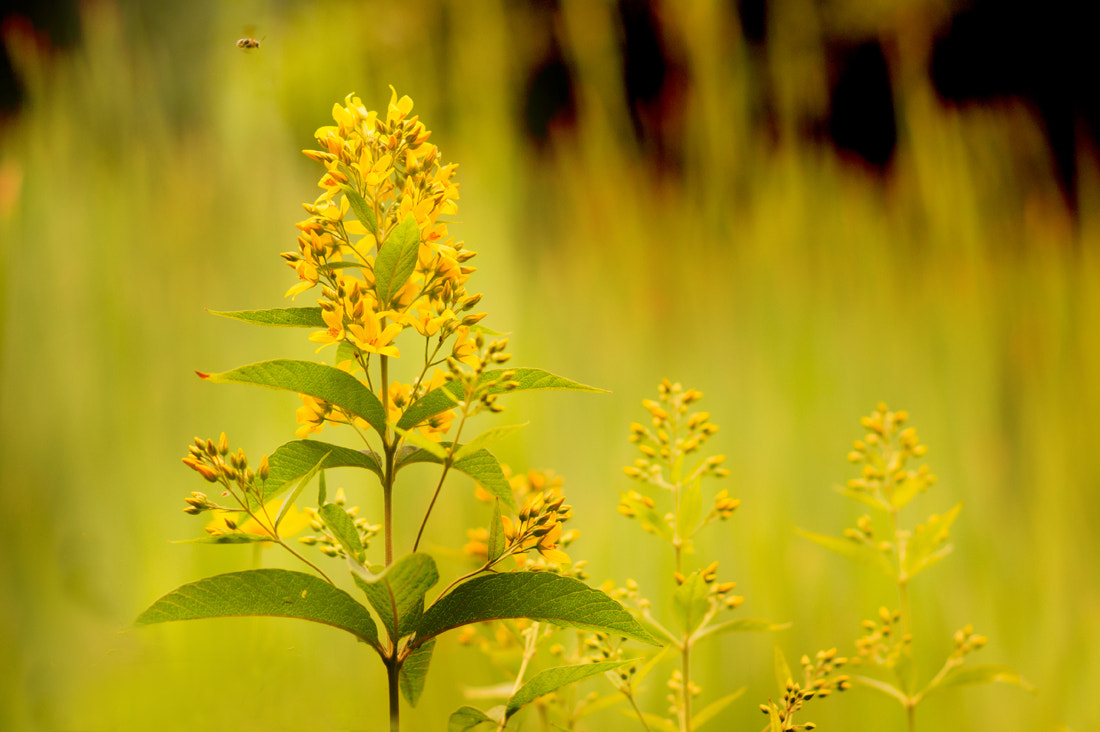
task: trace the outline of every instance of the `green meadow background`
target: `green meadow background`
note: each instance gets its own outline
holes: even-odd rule
[[[226,432],[255,459],[293,437],[295,395],[203,383],[193,374],[270,358],[313,356],[304,331],[253,328],[203,311],[279,307],[294,276],[277,254],[294,249],[301,202],[314,200],[319,168],[301,155],[335,103],[354,90],[371,109],[385,108],[390,84],[411,97],[446,159],[460,162],[460,238],[480,254],[471,288],[485,293],[486,324],[510,334],[515,360],[611,390],[605,395],[547,393],[509,399],[501,423],[532,422],[497,451],[515,469],[550,468],[563,475],[593,583],[634,577],[655,600],[670,585],[666,547],[614,511],[633,452],[627,429],[663,376],[699,389],[720,431],[709,447],[728,455],[726,487],[744,502],[732,521],[708,529],[692,562],[721,561],[720,574],[748,598],[737,614],[794,622],[789,630],[763,636],[725,636],[697,655],[702,704],[744,686],[747,692],[707,728],[758,730],[764,721],[756,705],[774,695],[773,643],[791,658],[834,646],[851,655],[860,622],[897,598],[876,575],[797,537],[794,527],[837,535],[863,512],[833,490],[854,474],[844,455],[877,401],[910,411],[939,482],[908,509],[909,526],[963,501],[953,555],[913,584],[917,657],[925,679],[951,649],[951,632],[969,622],[991,640],[975,661],[1011,664],[1040,688],[1036,697],[1004,684],[946,693],[919,708],[920,730],[1094,730],[1100,727],[1097,418],[1100,413],[1100,178],[1089,154],[1079,156],[1080,215],[1066,212],[1036,117],[1019,103],[945,108],[919,74],[896,84],[900,142],[890,176],[872,174],[797,136],[797,120],[824,100],[823,56],[804,2],[777,2],[769,72],[777,93],[775,138],[766,140],[751,123],[749,101],[761,78],[749,72],[735,17],[719,2],[664,3],[664,19],[692,82],[678,101],[679,172],[662,171],[631,140],[613,18],[604,2],[568,0],[556,27],[577,76],[577,123],[536,148],[523,133],[523,85],[548,38],[544,18],[529,6],[500,0],[289,3],[87,3],[80,9],[81,44],[59,51],[10,22],[3,38],[26,87],[26,108],[0,130],[0,676],[0,728],[7,730],[381,730],[385,719],[384,675],[372,653],[332,628],[279,619],[231,619],[131,630],[132,619],[157,596],[204,575],[256,566],[294,566],[273,551],[170,543],[201,534],[201,521],[182,513],[184,495],[205,485],[179,462],[191,438]],[[449,639],[439,645],[421,706],[405,715],[405,730],[441,730],[466,686],[505,680],[475,653]],[[802,717],[825,730],[902,730],[900,706],[859,689],[809,706]],[[455,481],[429,524],[444,573],[458,573],[466,528],[489,521],[467,482]],[[407,550],[433,483],[427,467],[399,482],[397,545]],[[847,0],[830,22],[905,36],[877,4]],[[332,474],[368,516],[380,516],[378,492],[357,474]],[[586,721],[588,732],[638,729],[615,710]],[[667,670],[651,678],[642,705],[663,712]],[[247,24],[264,45],[250,54],[234,47]],[[931,18],[937,5],[912,0],[907,17]]]

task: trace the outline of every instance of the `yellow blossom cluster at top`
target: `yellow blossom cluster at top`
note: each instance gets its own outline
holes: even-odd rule
[[[427,377],[428,368],[449,358],[472,365],[476,360],[472,327],[485,315],[471,312],[482,296],[466,292],[466,282],[474,269],[467,264],[475,255],[450,235],[445,218],[457,212],[458,187],[453,179],[458,165],[441,163],[439,149],[428,141],[431,133],[416,116],[410,116],[413,100],[394,91],[384,116],[366,109],[360,99],[351,94],[333,108],[334,125],[321,127],[314,134],[322,149],[303,152],[326,168],[319,182],[321,193],[313,203],[304,205],[310,217],[298,223],[298,251],[282,254],[299,279],[286,294],[293,297],[320,285],[319,303],[325,328],[309,335],[320,347],[338,344],[338,366],[351,373],[369,373],[370,356],[401,357],[396,339],[409,328],[428,340],[437,339],[434,351],[425,347],[425,365],[417,382],[397,387],[406,391],[403,399],[384,400],[389,406],[426,392],[425,380],[437,382],[442,376]],[[352,422],[323,402],[303,395],[304,406],[298,410],[299,436],[319,431],[325,422]],[[443,344],[454,336],[448,350]],[[445,426],[446,418],[433,431]]]

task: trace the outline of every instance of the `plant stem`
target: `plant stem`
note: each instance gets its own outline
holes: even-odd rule
[[[389,408],[388,381],[388,357],[380,354],[381,389],[383,412],[386,424],[382,438],[385,460],[384,473],[382,482],[384,502],[384,524],[385,566],[390,566],[393,561],[393,526],[392,496],[394,477],[394,467],[395,442],[391,428],[388,422]],[[385,329],[385,318],[379,327]]]
[[[390,727],[390,732],[399,732],[400,726],[399,683],[400,664],[394,659],[386,659],[389,695]]]
[[[682,711],[680,728],[682,732],[691,732],[691,718],[690,657],[691,639],[685,632],[683,647],[681,652],[682,672]]]

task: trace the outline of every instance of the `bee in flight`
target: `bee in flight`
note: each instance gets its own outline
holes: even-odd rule
[[[258,49],[262,41],[266,39],[266,35],[258,41],[254,36],[256,27],[250,25],[243,28],[245,36],[237,41],[236,45],[239,49],[246,50]]]

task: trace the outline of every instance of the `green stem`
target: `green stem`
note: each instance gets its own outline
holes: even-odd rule
[[[387,669],[389,700],[390,732],[399,732],[400,724],[399,681],[400,664],[394,659],[389,659],[386,661]]]
[[[394,458],[396,450],[396,446],[391,427],[388,422],[389,406],[388,383],[388,357],[380,354],[381,390],[382,402],[386,423],[382,438],[385,463],[382,482],[384,502],[384,526],[385,566],[390,566],[393,561],[393,508]],[[380,327],[385,329],[385,318]]]

